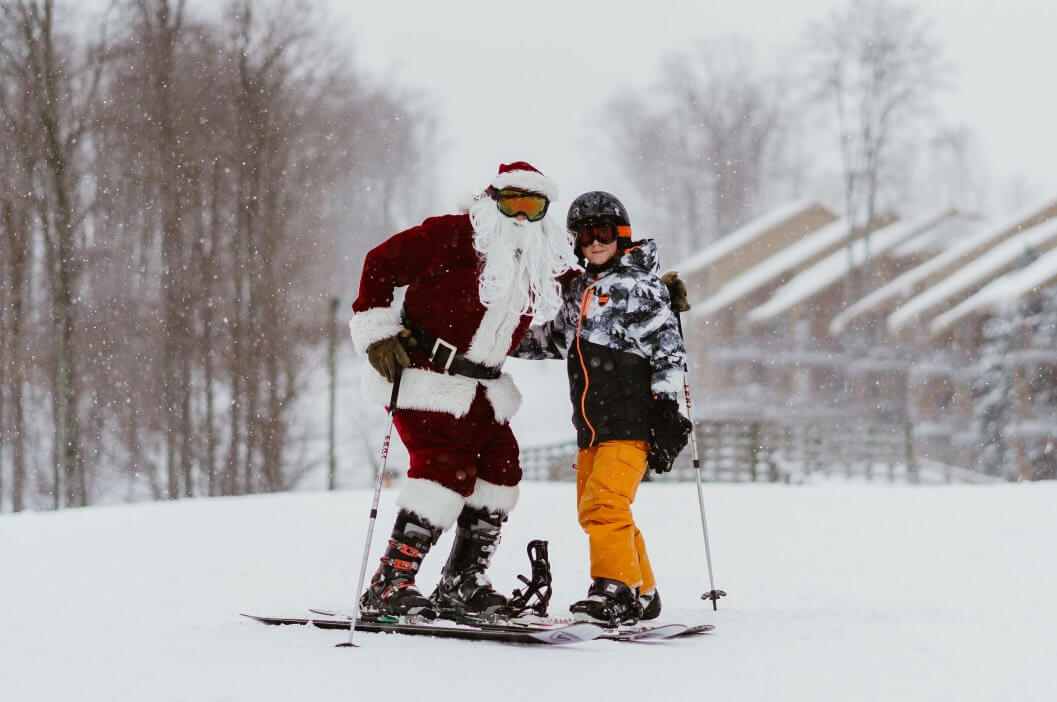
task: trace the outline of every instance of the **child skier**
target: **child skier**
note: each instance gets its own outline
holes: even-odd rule
[[[564,280],[562,308],[552,322],[532,327],[514,355],[525,358],[567,358],[569,381],[579,448],[577,460],[577,501],[579,522],[589,538],[592,583],[585,598],[569,607],[576,618],[612,626],[658,617],[661,604],[641,533],[633,521],[630,506],[648,466],[658,473],[667,472],[687,441],[692,424],[680,413],[678,401],[685,350],[665,284],[657,274],[656,244],[651,240],[632,242],[630,222],[622,203],[609,193],[598,191],[583,194],[570,205],[566,225],[575,237],[574,247],[585,272]]]

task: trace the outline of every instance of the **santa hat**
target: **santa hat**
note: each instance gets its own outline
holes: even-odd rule
[[[537,169],[527,162],[519,161],[509,164],[500,164],[497,176],[493,180],[490,185],[496,189],[513,188],[530,191],[542,194],[552,201],[556,200],[558,196],[556,184]]]

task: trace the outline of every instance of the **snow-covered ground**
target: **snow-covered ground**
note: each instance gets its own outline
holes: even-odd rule
[[[695,490],[691,484],[643,484],[635,509],[658,571],[666,618],[716,623],[714,635],[638,645],[598,641],[572,647],[529,647],[359,633],[360,649],[333,648],[347,634],[295,627],[269,628],[237,616],[238,611],[301,616],[305,607],[343,605],[353,592],[371,494],[369,490],[193,500],[0,517],[0,688],[4,700],[196,700],[589,700],[1053,700],[1057,588],[1057,484],[924,487],[829,483],[809,486],[705,485],[717,585],[730,593],[715,614],[698,596],[707,586]],[[556,581],[552,612],[559,613],[587,587],[586,542],[575,521],[570,484],[529,484],[511,520],[492,570],[498,587],[509,592],[528,565],[523,546],[532,538],[548,538]],[[374,551],[378,553],[392,521],[394,489],[384,495]],[[446,552],[429,556],[421,582],[431,587]]]

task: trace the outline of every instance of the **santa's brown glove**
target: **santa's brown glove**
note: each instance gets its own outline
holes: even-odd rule
[[[661,278],[662,283],[668,288],[672,309],[677,312],[686,312],[690,310],[687,289],[684,282],[680,279],[677,272],[673,271],[664,274]]]
[[[390,382],[394,382],[398,366],[408,367],[411,361],[405,349],[417,346],[416,340],[411,337],[411,331],[404,329],[399,334],[374,342],[367,347],[367,357],[373,368]]]

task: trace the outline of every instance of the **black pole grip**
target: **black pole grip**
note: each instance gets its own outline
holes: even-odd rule
[[[389,410],[390,414],[394,413],[396,408],[400,385],[402,376],[403,366],[397,363],[391,396],[389,404]]]

